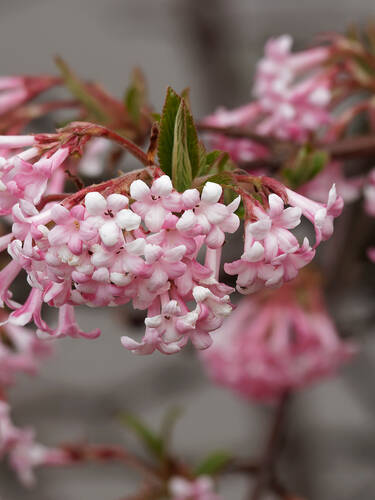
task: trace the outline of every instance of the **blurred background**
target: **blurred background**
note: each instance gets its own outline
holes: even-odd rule
[[[345,29],[349,24],[365,22],[375,17],[374,0],[276,0],[34,0],[0,0],[0,21],[1,74],[54,72],[53,55],[60,54],[80,76],[98,81],[119,97],[127,84],[130,71],[136,64],[142,68],[149,82],[151,103],[160,110],[167,84],[179,91],[190,85],[193,111],[200,118],[220,105],[232,107],[248,100],[256,61],[260,58],[266,38],[290,32],[298,48],[311,43],[312,37],[320,32]],[[134,441],[115,417],[120,410],[132,411],[156,426],[168,407],[179,404],[187,410],[177,426],[175,448],[189,460],[197,460],[211,450],[220,448],[244,455],[254,455],[262,445],[271,417],[271,409],[246,404],[229,393],[210,385],[192,353],[187,352],[171,357],[156,355],[140,359],[121,348],[119,340],[125,329],[136,336],[142,332],[125,312],[111,310],[81,310],[80,322],[87,329],[99,326],[103,331],[102,337],[94,341],[63,340],[57,344],[55,358],[47,362],[36,380],[24,378],[12,393],[15,421],[20,425],[30,424],[36,428],[39,441],[49,444],[86,439],[91,442],[121,442],[134,447]],[[292,488],[310,500],[370,500],[375,498],[375,393],[373,386],[375,367],[374,297],[370,286],[354,285],[335,272],[335,255],[329,248],[340,243],[344,258],[348,248],[339,229],[324,257],[335,284],[330,306],[344,334],[358,334],[363,348],[361,354],[335,378],[297,394],[292,403],[283,473]],[[118,465],[82,466],[65,470],[39,471],[37,488],[27,492],[19,486],[13,474],[2,464],[0,470],[0,500],[116,500],[135,490],[135,477]],[[223,498],[236,500],[242,498],[247,487],[242,479],[235,477],[223,484]],[[360,224],[369,224],[367,220],[355,218],[351,213],[351,227],[355,229]],[[348,275],[353,273],[349,258],[341,262]]]

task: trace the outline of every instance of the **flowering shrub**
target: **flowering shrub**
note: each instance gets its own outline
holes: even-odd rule
[[[170,498],[176,500],[218,500],[214,478],[222,473],[245,471],[257,476],[254,500],[267,488],[289,499],[280,483],[274,462],[238,464],[237,458],[215,453],[196,471],[169,452],[165,437],[156,434],[135,418],[130,423],[146,444],[154,462],[153,466],[117,446],[73,444],[48,448],[35,442],[32,429],[19,429],[11,422],[8,391],[18,372],[35,373],[41,358],[52,350],[50,340],[66,337],[93,339],[101,334],[100,330],[86,331],[75,322],[75,306],[112,307],[128,304],[145,312],[143,338],[134,340],[125,334],[120,340],[125,349],[137,354],[177,354],[191,341],[214,381],[252,400],[275,402],[278,426],[291,394],[314,381],[332,374],[356,352],[352,343],[341,340],[324,302],[321,282],[309,271],[303,270],[334,232],[334,223],[346,203],[357,200],[363,187],[365,211],[375,216],[375,180],[373,167],[348,178],[345,159],[375,155],[373,108],[375,85],[375,49],[372,43],[332,34],[322,45],[293,54],[291,38],[287,35],[267,41],[264,58],[258,64],[253,93],[254,100],[234,110],[221,109],[195,124],[187,98],[168,88],[162,114],[156,115],[148,103],[143,76],[135,71],[124,102],[109,96],[100,86],[80,80],[61,59],[56,60],[61,76],[0,77],[0,199],[2,268],[0,272],[1,329],[0,334],[0,457],[7,457],[25,485],[33,483],[33,468],[42,465],[66,465],[86,460],[119,460],[142,471],[144,478],[138,498]],[[53,133],[27,133],[34,119],[67,107],[75,113],[73,120]],[[139,160],[141,168],[115,177],[110,174],[122,150]],[[46,90],[62,84],[73,94],[73,101],[31,101]],[[367,116],[368,135],[351,139],[348,135],[358,116]],[[52,326],[41,317],[44,304],[57,311],[57,326]],[[17,297],[15,281],[25,276],[29,291],[24,301]],[[236,293],[247,296],[235,307]],[[222,249],[233,240],[231,255]],[[368,248],[368,256],[374,261],[374,247]],[[141,148],[147,140],[149,144],[146,152]]]

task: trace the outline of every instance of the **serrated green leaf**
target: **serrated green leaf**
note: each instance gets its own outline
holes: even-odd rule
[[[161,169],[172,178],[174,185],[177,190],[190,187],[192,179],[198,174],[200,166],[200,153],[197,132],[192,116],[184,99],[179,96],[169,87],[167,93],[160,121],[160,130],[158,144],[158,156]],[[178,160],[183,162],[177,169],[177,164],[172,162],[177,162],[177,152],[178,154]],[[178,185],[174,183],[177,181]]]
[[[171,87],[168,87],[165,101],[160,121],[160,129],[158,143],[158,157],[160,166],[164,173],[171,177],[172,177],[172,160],[174,139],[174,135],[176,116],[180,105],[181,99],[173,90]]]
[[[188,147],[188,112],[184,100],[182,99],[179,106],[175,121],[172,155],[172,183],[177,191],[182,192],[191,187],[192,181],[192,169]]]
[[[163,440],[153,431],[139,418],[131,414],[124,413],[120,415],[120,421],[135,433],[141,440],[147,449],[151,451],[154,455],[158,457],[162,456],[163,452]]]
[[[218,450],[210,454],[196,467],[195,472],[195,476],[206,475],[214,475],[221,471],[232,459],[232,457],[228,452]]]

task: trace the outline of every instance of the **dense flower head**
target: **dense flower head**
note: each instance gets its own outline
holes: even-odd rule
[[[299,269],[312,260],[317,245],[333,233],[333,220],[342,210],[342,201],[332,187],[326,204],[318,203],[287,189],[275,181],[259,177],[256,181],[269,195],[263,197],[262,203],[250,194],[242,194],[226,204],[222,185],[208,181],[200,187],[178,192],[169,177],[154,167],[154,173],[131,177],[128,183],[122,177],[85,189],[66,198],[60,203],[47,197],[51,192],[56,198],[63,188],[62,168],[72,153],[82,148],[79,140],[68,134],[60,147],[56,136],[44,138],[51,147],[41,150],[40,140],[31,136],[7,137],[3,142],[10,148],[32,147],[5,159],[2,180],[4,188],[0,195],[0,207],[13,223],[11,233],[0,238],[0,249],[8,251],[12,260],[0,273],[0,300],[13,310],[8,318],[9,324],[23,326],[33,321],[40,337],[53,338],[65,336],[95,338],[100,334],[99,329],[84,333],[75,321],[74,306],[85,305],[92,307],[117,306],[131,302],[136,309],[147,310],[145,335],[140,343],[124,335],[121,340],[124,347],[135,353],[150,354],[156,349],[167,354],[178,352],[190,340],[199,349],[207,348],[211,342],[210,332],[219,328],[232,309],[229,296],[233,289],[218,281],[221,267],[221,253],[227,234],[235,233],[241,224],[236,212],[242,199],[246,205],[245,246],[241,260],[223,265],[226,273],[238,275],[237,288],[241,293],[250,293],[266,286],[278,286],[296,276]],[[22,269],[26,271],[31,291],[24,305],[15,302],[9,288]],[[291,231],[299,225],[302,214],[312,222],[316,231],[316,240],[313,248],[306,237],[300,244]],[[44,303],[58,308],[58,325],[53,329],[42,319],[41,308]]]
[[[194,480],[190,480],[179,476],[174,476],[169,482],[169,489],[172,500],[220,500],[221,497],[215,493],[214,482],[210,476],[200,476]]]
[[[3,249],[7,248],[13,260],[1,272],[0,300],[14,310],[9,317],[9,323],[22,326],[33,320],[41,337],[85,336],[94,339],[100,331],[83,332],[76,323],[74,317],[74,306],[84,304],[92,307],[121,305],[131,301],[136,308],[148,311],[145,336],[141,344],[124,336],[122,340],[123,345],[134,352],[149,353],[156,348],[166,353],[177,352],[190,339],[200,349],[211,343],[209,332],[219,327],[223,319],[231,310],[228,293],[233,290],[218,282],[221,249],[226,233],[233,233],[239,228],[239,220],[235,213],[240,202],[240,197],[227,205],[221,202],[222,186],[208,181],[200,192],[196,189],[189,189],[182,193],[176,192],[168,175],[160,175],[149,185],[139,178],[130,183],[128,196],[115,192],[105,196],[98,191],[88,190],[80,203],[47,203],[40,211],[35,207],[48,187],[35,177],[35,185],[41,188],[37,196],[26,196],[24,191],[19,193],[18,203],[11,202],[12,234],[3,238]],[[26,270],[31,291],[24,305],[13,302],[9,287],[22,268]],[[41,318],[41,309],[43,302],[59,308],[57,328],[52,329]],[[198,251],[206,249],[205,264],[197,262]],[[62,147],[46,160],[58,155],[65,159],[65,151]]]
[[[351,357],[356,350],[353,345],[340,339],[333,322],[325,307],[321,293],[317,285],[308,281],[296,280],[277,291],[265,292],[243,299],[233,313],[216,334],[213,345],[201,354],[201,358],[209,374],[215,382],[234,391],[243,397],[257,400],[270,401],[277,399],[287,391],[301,388],[316,380],[333,374],[340,365]]]

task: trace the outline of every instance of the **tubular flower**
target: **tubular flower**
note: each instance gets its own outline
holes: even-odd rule
[[[319,289],[316,284],[312,285],[308,281],[296,280],[279,291],[267,292],[243,299],[237,308],[216,334],[213,345],[201,354],[201,358],[210,376],[218,383],[236,392],[244,398],[266,401],[275,400],[287,391],[301,388],[316,380],[333,374],[340,365],[351,357],[356,350],[352,344],[340,340],[333,322],[326,309]]]

